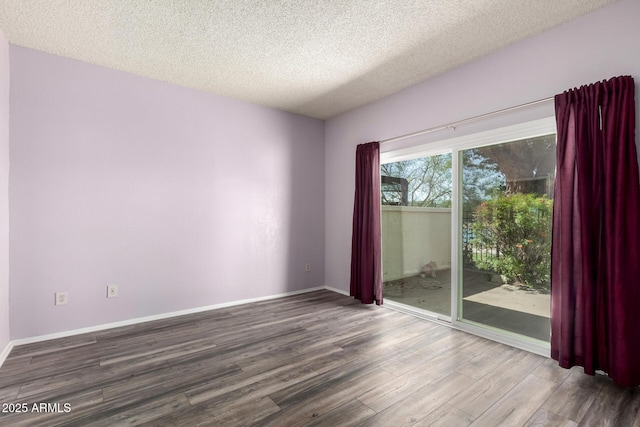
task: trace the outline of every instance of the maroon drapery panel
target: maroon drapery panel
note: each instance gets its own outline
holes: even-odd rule
[[[365,304],[370,304],[374,302],[379,305],[383,303],[381,272],[381,194],[379,148],[378,142],[357,145],[356,158],[356,172],[353,220],[351,266],[350,294]]]
[[[551,282],[551,355],[562,367],[583,366],[585,373],[594,375],[595,370],[603,370],[618,384],[625,387],[640,385],[640,190],[635,139],[635,117],[634,80],[627,75],[568,91],[555,97],[556,117],[558,134],[557,153],[557,169],[554,202]]]

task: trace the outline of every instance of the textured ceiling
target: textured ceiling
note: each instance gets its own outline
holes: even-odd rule
[[[327,118],[380,98],[610,3],[615,0],[223,0],[0,0],[0,25],[10,43],[177,84],[317,118]]]

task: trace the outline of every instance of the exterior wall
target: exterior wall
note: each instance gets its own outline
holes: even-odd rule
[[[324,285],[324,122],[197,91],[11,45],[11,149],[10,198],[11,326],[13,340],[310,288]],[[68,305],[54,306],[55,291],[68,291]],[[106,285],[119,285],[119,297],[106,299]],[[304,272],[307,261],[313,266],[311,272]]]
[[[434,270],[447,269],[451,267],[451,209],[443,208],[424,208],[397,206],[382,206],[382,242],[383,264],[383,281],[394,280],[406,277],[414,276],[421,273],[422,267],[431,262],[435,263]]]
[[[325,216],[326,284],[345,291],[349,290],[352,212],[353,207],[355,151],[356,144],[382,140],[498,110],[553,96],[568,89],[619,75],[632,75],[640,85],[640,26],[637,21],[640,14],[640,2],[636,0],[621,0],[611,5],[513,45],[498,52],[441,75],[376,102],[340,115],[327,121],[326,128],[325,164],[327,169],[325,190],[326,194]],[[418,138],[422,144],[457,135],[467,134],[554,115],[553,102],[548,102],[537,107],[463,126],[456,129],[432,134]],[[382,151],[390,151],[417,142],[413,139],[382,145]],[[637,123],[640,123],[640,108],[636,107]]]

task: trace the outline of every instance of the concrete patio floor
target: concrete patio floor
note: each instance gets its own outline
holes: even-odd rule
[[[487,273],[473,269],[464,269],[463,274],[463,319],[506,330],[548,342],[550,334],[549,312],[550,295],[513,286],[491,282]],[[416,276],[384,282],[384,294],[387,299],[429,311],[450,316],[451,310],[451,277],[450,270],[441,270],[436,273],[436,277],[424,277]]]

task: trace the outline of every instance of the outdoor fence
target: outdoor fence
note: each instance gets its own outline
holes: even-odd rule
[[[488,245],[474,242],[474,226],[476,222],[475,217],[473,212],[469,212],[463,216],[462,229],[462,246],[464,265],[467,267],[474,267],[477,262],[487,261],[490,258],[500,258],[500,248],[496,245]]]
[[[400,279],[420,274],[423,266],[432,262],[436,263],[434,269],[445,269],[450,268],[451,260],[451,208],[426,208],[402,206],[390,206],[382,205],[382,231],[383,277],[384,281]]]

